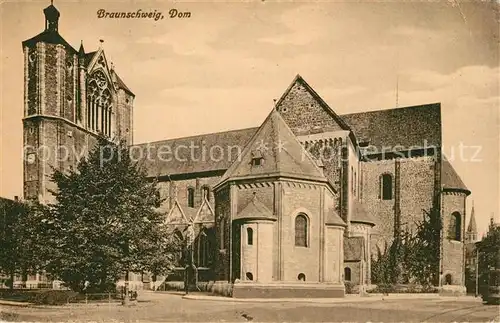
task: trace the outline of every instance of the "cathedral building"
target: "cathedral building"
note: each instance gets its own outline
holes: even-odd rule
[[[58,32],[59,11],[52,5],[45,9],[46,26],[42,33],[23,42],[25,61],[25,91],[24,142],[26,154],[24,169],[24,197],[50,201],[49,189],[54,185],[47,179],[52,167],[67,168],[76,166],[77,160],[41,159],[38,147],[49,146],[56,151],[60,146],[79,151],[91,148],[98,132],[113,138],[125,138],[132,146],[132,151],[151,179],[156,179],[164,202],[159,208],[174,235],[185,240],[188,226],[195,228],[194,261],[201,277],[211,280],[234,282],[234,297],[335,297],[344,295],[344,284],[371,285],[371,258],[404,229],[414,230],[426,213],[436,209],[442,218],[443,230],[441,242],[440,284],[454,286],[459,289],[464,286],[466,197],[471,194],[442,152],[441,107],[440,103],[338,115],[300,75],[296,76],[259,127],[207,134],[134,145],[132,136],[134,95],[108,63],[102,49],[87,53],[82,44],[77,52]],[[174,158],[159,158],[166,151],[173,152]]]

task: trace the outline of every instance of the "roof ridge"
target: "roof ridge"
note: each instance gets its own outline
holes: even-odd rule
[[[433,102],[435,103],[431,103],[416,105],[405,106],[399,107],[380,109],[367,111],[354,112],[352,113],[339,114],[340,117],[353,115],[360,114],[379,113],[383,111],[390,111],[406,109],[410,109],[427,107],[437,105],[441,105],[441,102]]]
[[[209,133],[205,133],[183,137],[176,137],[162,140],[147,142],[138,143],[133,145],[134,146],[157,143],[163,142],[176,140],[193,138],[203,136],[214,135],[226,133],[242,131],[253,129],[257,130],[257,129],[261,127],[249,127],[247,128],[237,129],[221,131]]]

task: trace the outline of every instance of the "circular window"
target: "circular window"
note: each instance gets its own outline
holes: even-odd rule
[[[36,52],[34,52],[34,51],[30,53],[29,56],[29,60],[32,64],[36,59],[37,55]]]

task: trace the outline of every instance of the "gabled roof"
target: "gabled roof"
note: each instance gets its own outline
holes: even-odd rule
[[[363,260],[365,256],[364,239],[363,237],[349,237],[344,239],[344,261],[359,261]]]
[[[22,42],[22,47],[33,47],[36,43],[41,42],[53,44],[60,44],[67,48],[70,52],[77,53],[77,51],[66,41],[64,39],[57,31],[53,30],[45,30],[39,34],[29,39]]]
[[[85,67],[89,67],[88,66],[94,57],[97,52],[98,51],[94,51],[92,52],[86,53],[85,56],[84,60],[85,64]]]
[[[341,116],[351,127],[359,143],[368,142],[370,146],[375,147],[380,152],[384,146],[393,149],[400,146],[402,150],[408,150],[412,148],[423,147],[427,144],[429,148],[432,146],[441,147],[441,108],[440,103],[429,104],[366,112],[347,114]]]
[[[281,106],[286,98],[288,97],[292,89],[297,86],[302,86],[304,90],[312,96],[312,97],[327,114],[331,118],[338,124],[342,130],[351,130],[349,125],[338,115],[332,110],[329,106],[317,93],[298,73],[289,86],[275,105],[277,110],[279,111]],[[320,113],[323,111],[319,110],[317,111]],[[304,91],[300,94],[303,95]]]
[[[233,220],[276,220],[276,218],[270,210],[261,202],[257,198],[257,194],[254,193],[253,199],[247,204],[243,210],[234,217]]]
[[[216,187],[229,180],[237,180],[249,178],[276,177],[284,177],[305,179],[324,182],[328,181],[323,175],[321,170],[308,152],[307,152],[277,111],[273,108],[269,115],[256,133],[245,147],[238,159],[232,164],[222,177]],[[253,165],[252,162],[256,157],[256,153],[262,161],[260,166]]]
[[[460,191],[466,193],[468,196],[471,192],[465,185],[455,170],[450,162],[443,156],[441,171],[441,181],[442,189],[446,191]]]
[[[393,147],[399,144],[404,147],[421,146],[426,142],[430,145],[441,146],[440,104],[425,105],[399,108],[395,109],[348,114],[339,116],[350,124],[359,141],[369,140],[371,145],[378,147]],[[180,159],[160,160],[159,158],[144,158],[143,162],[147,169],[148,175],[152,177],[211,171],[226,171],[238,155],[237,150],[242,151],[259,128],[247,128],[236,130],[212,133],[135,145],[143,150],[142,156],[147,156],[148,145],[154,157],[156,157],[158,147],[165,147],[173,152],[178,147],[192,144],[198,147],[206,147],[208,152],[212,146],[228,147],[232,148],[224,152],[224,158],[218,159],[202,158],[202,149],[194,149],[194,158],[190,158],[190,149],[178,149]],[[136,149],[138,154],[140,149]]]
[[[246,144],[256,132],[257,128],[247,128],[238,130],[219,132],[166,140],[136,145],[131,152],[134,157],[138,158],[142,156],[141,165],[145,167],[148,176],[152,177],[212,171],[226,171],[232,163],[236,160]],[[221,147],[225,150],[221,152],[220,158],[210,158],[209,154],[203,152],[203,146],[210,152],[210,148],[216,146]],[[198,148],[192,150],[192,157],[191,150],[183,148],[191,145]],[[170,151],[171,155],[165,157],[161,152]]]
[[[351,222],[363,223],[368,224],[374,226],[376,222],[375,220],[365,208],[361,202],[354,198],[353,200],[352,207],[352,211]]]
[[[118,75],[114,69],[111,69],[111,73],[113,78],[113,83],[114,81],[117,87],[122,89],[129,94],[133,96],[135,96],[135,95],[126,85],[123,81]]]

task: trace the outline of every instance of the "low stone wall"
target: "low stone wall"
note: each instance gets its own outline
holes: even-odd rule
[[[236,282],[233,287],[233,292],[232,296],[235,298],[341,298],[345,296],[345,288],[343,284],[309,283],[288,283],[282,282],[270,283]]]

